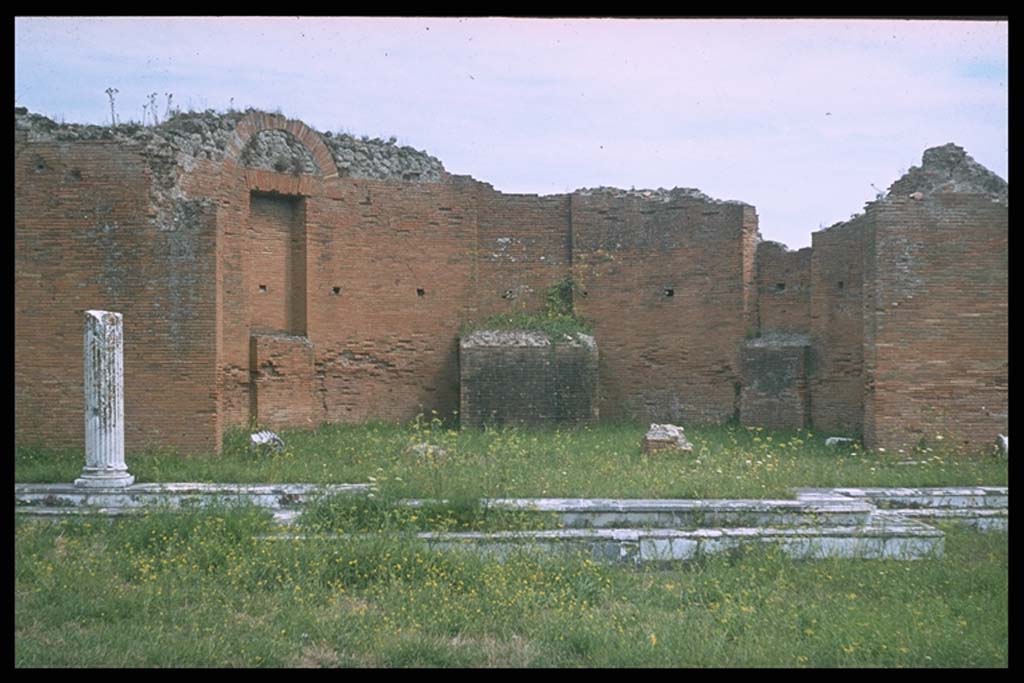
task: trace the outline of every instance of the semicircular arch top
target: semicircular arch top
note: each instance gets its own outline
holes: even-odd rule
[[[321,138],[319,134],[300,121],[286,118],[282,115],[263,112],[251,112],[239,121],[225,151],[226,157],[240,165],[243,151],[253,136],[263,131],[278,130],[286,131],[305,146],[313,156],[322,172],[322,177],[329,178],[338,176],[338,170],[332,154]]]

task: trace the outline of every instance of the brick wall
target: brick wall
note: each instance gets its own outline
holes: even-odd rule
[[[559,424],[581,424],[595,421],[598,416],[598,347],[588,339],[588,343],[550,343],[546,336],[535,334],[529,336],[543,339],[544,345],[523,345],[512,342],[477,343],[475,334],[462,341],[460,352],[461,424],[466,427],[496,426],[513,424],[539,426]]]
[[[936,435],[973,449],[987,447],[1008,427],[1008,207],[977,194],[934,194],[919,201],[909,198],[892,199],[874,205],[868,263],[870,287],[865,295],[866,351],[865,441],[869,445],[893,449],[916,445],[921,440],[937,444]]]
[[[763,242],[758,245],[756,254],[757,288],[756,296],[758,321],[757,328],[762,333],[772,331],[805,334],[809,332],[810,325],[811,273],[811,247],[791,252],[782,244],[775,242]]]
[[[859,436],[862,430],[864,385],[863,366],[864,333],[863,326],[863,298],[865,231],[871,217],[866,215],[812,234],[810,316],[810,329],[812,340],[811,361],[811,422],[814,428],[833,434]]]
[[[306,243],[304,199],[298,196],[254,193],[250,197],[250,211],[248,237],[251,262],[249,268],[256,280],[256,290],[252,293],[250,329],[304,336],[306,332]]]
[[[499,312],[543,310],[547,288],[571,274],[577,283],[576,311],[593,322],[602,351],[598,368],[602,417],[683,422],[720,422],[740,414],[745,424],[809,425],[829,433],[864,434],[868,444],[904,444],[941,433],[963,444],[986,444],[1008,424],[1007,207],[954,185],[959,194],[926,193],[872,203],[864,216],[813,234],[813,248],[792,252],[758,239],[756,212],[745,204],[715,201],[689,190],[642,192],[598,190],[546,197],[502,194],[468,177],[443,176],[441,182],[412,183],[339,177],[333,154],[314,130],[280,116],[256,113],[211,137],[187,161],[122,130],[109,138],[98,128],[77,139],[15,126],[15,409],[17,441],[80,445],[82,441],[82,311],[99,308],[124,313],[127,441],[130,449],[157,444],[204,452],[219,451],[221,427],[258,421],[280,425],[408,419],[425,410],[448,414],[460,407],[458,329]],[[265,130],[284,130],[316,163],[288,174],[244,165],[246,144]],[[810,352],[760,347],[743,339],[773,333],[810,334]]]
[[[478,288],[477,295],[478,317],[481,321],[494,314],[510,312],[537,312],[544,310],[546,289],[570,275],[571,251],[570,212],[570,198],[566,195],[539,197],[535,195],[509,195],[496,192],[489,186],[480,183],[477,194],[477,210],[479,233],[478,258]]]
[[[312,344],[304,337],[279,334],[254,334],[251,339],[252,374],[253,378],[252,413],[260,426],[272,428],[315,427],[314,416],[318,413],[314,409],[314,356]]]
[[[315,348],[319,420],[350,422],[374,419],[405,420],[431,409],[449,415],[458,408],[458,370],[457,337],[460,324],[470,316],[477,297],[475,278],[477,239],[475,189],[472,183],[408,184],[338,179],[325,183],[323,195],[307,199],[309,338]]]
[[[666,199],[596,193],[572,195],[573,274],[583,291],[576,301],[577,311],[595,323],[595,336],[601,345],[601,417],[659,421],[718,422],[733,418],[738,409],[741,348],[747,325],[745,266],[750,270],[751,257],[745,257],[749,231],[756,231],[756,217],[751,207],[735,203],[718,203],[679,194]]]
[[[156,205],[152,166],[140,150],[106,141],[32,142],[18,138],[15,156],[15,409],[17,444],[44,442],[50,445],[84,446],[83,314],[86,309],[106,309],[124,314],[125,434],[127,450],[168,444],[200,453],[219,450],[220,436],[216,374],[217,261],[214,211],[207,203],[178,199]]]

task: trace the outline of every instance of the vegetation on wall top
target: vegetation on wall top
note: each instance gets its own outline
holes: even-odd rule
[[[575,314],[573,303],[574,294],[580,289],[571,277],[566,277],[546,289],[545,296],[545,308],[543,312],[533,313],[522,311],[493,315],[481,322],[473,321],[464,326],[460,333],[464,336],[482,330],[515,330],[541,332],[546,334],[554,343],[566,337],[574,338],[579,334],[592,334],[593,328],[590,322]]]

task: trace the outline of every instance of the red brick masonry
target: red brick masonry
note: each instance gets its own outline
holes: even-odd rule
[[[471,178],[445,175],[437,182],[364,179],[343,172],[322,136],[300,122],[257,112],[224,118],[199,147],[148,128],[133,136],[61,127],[15,127],[15,413],[18,444],[80,445],[83,439],[82,312],[90,308],[124,313],[126,441],[129,450],[158,446],[200,453],[218,453],[224,427],[255,422],[276,427],[411,418],[423,410],[449,414],[459,408],[458,334],[464,324],[501,312],[542,310],[547,288],[571,274],[577,284],[575,310],[593,322],[600,353],[598,409],[602,418],[691,423],[730,420],[864,436],[868,446],[899,447],[942,436],[978,448],[1008,428],[1008,217],[1006,203],[991,193],[1002,180],[975,187],[968,179],[916,193],[904,192],[946,177],[934,164],[969,164],[959,147],[940,148],[895,191],[851,221],[813,234],[813,248],[790,252],[780,245],[759,242],[756,211],[745,203],[716,201],[692,190],[646,192],[600,189],[553,196],[507,195]],[[308,149],[320,173],[283,173],[242,164],[243,152],[254,134],[281,129]],[[807,345],[782,351],[747,345],[772,333],[805,334]]]

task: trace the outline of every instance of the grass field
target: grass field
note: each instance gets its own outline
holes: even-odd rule
[[[776,433],[731,426],[687,429],[696,451],[689,455],[640,455],[641,425],[610,425],[578,430],[456,432],[434,419],[408,425],[326,426],[311,432],[285,432],[286,452],[260,456],[248,452],[244,431],[230,434],[222,457],[184,457],[158,452],[128,454],[128,466],[138,481],[367,482],[374,484],[375,498],[327,500],[309,510],[302,523],[313,531],[388,531],[343,541],[316,538],[300,542],[260,539],[273,529],[268,512],[252,509],[146,513],[136,518],[15,522],[15,664],[19,667],[241,667],[314,666],[369,667],[1004,667],[1008,665],[1008,535],[948,527],[944,558],[910,562],[845,560],[790,561],[771,549],[706,559],[666,571],[596,564],[587,559],[515,556],[503,563],[466,553],[432,553],[409,535],[418,529],[517,528],[518,517],[482,518],[473,501],[482,496],[568,496],[757,498],[788,497],[794,486],[906,486],[1007,484],[1007,462],[991,454],[963,454],[932,445],[911,453],[865,452],[859,448],[827,449],[820,434]],[[16,481],[69,481],[81,472],[81,449],[20,448],[15,453]],[[447,498],[450,504],[434,509],[399,509],[389,504],[397,497]],[[411,446],[426,442],[445,449],[445,455],[417,455]]]
[[[646,426],[634,424],[604,425],[565,431],[518,430],[456,431],[435,418],[406,425],[373,424],[356,426],[326,425],[314,431],[283,431],[287,449],[279,455],[256,456],[248,450],[248,432],[235,430],[227,435],[222,456],[183,457],[155,451],[127,454],[127,466],[138,482],[185,481],[351,483],[375,482],[384,494],[400,497],[472,499],[482,497],[598,497],[747,498],[790,497],[792,487],[878,486],[999,485],[1007,483],[1007,461],[991,453],[965,454],[942,446],[942,439],[910,453],[867,451],[858,448],[825,448],[823,435],[805,431],[773,432],[732,426],[687,428],[687,435],[695,448],[691,455],[642,455],[640,445]],[[79,475],[85,458],[81,449],[19,448],[15,455],[16,482],[69,482]],[[418,456],[410,446],[426,442],[444,448],[445,456]]]
[[[672,570],[639,570],[578,560],[515,557],[501,564],[466,553],[433,554],[402,535],[356,541],[285,542],[256,539],[270,528],[266,513],[241,510],[205,513],[157,513],[115,521],[17,522],[15,540],[15,666],[216,667],[307,666],[530,666],[975,667],[1008,665],[1008,535],[984,534],[948,527],[945,558],[913,562],[837,560],[794,562],[767,551],[735,557],[718,557]]]

